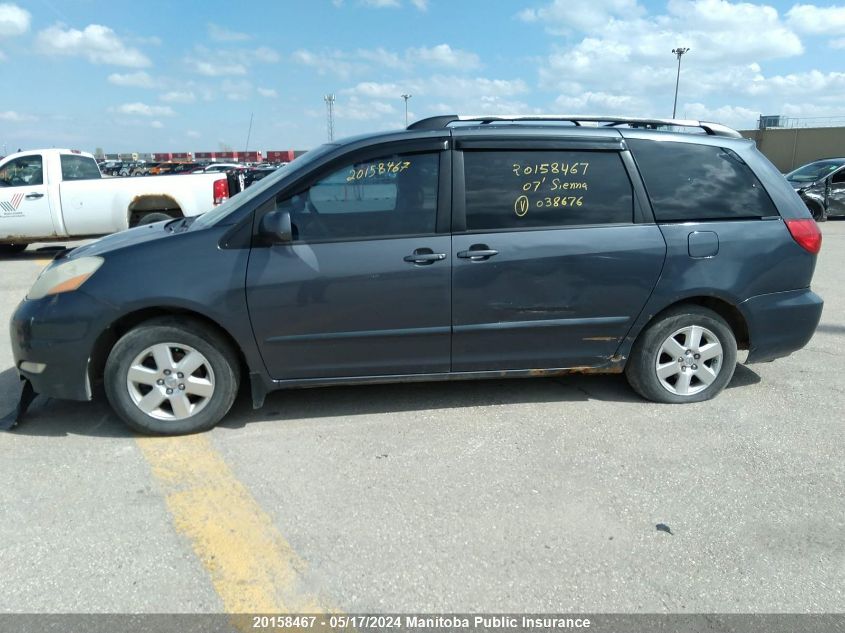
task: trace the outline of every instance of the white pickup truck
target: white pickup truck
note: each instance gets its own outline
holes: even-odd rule
[[[29,243],[73,239],[109,234],[135,226],[169,219],[203,214],[230,197],[229,179],[222,173],[146,177],[140,178],[103,178],[93,155],[73,150],[49,149],[20,152],[0,160],[0,251],[11,252],[23,250]]]

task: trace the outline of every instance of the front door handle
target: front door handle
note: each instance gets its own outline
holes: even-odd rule
[[[498,250],[491,249],[485,244],[477,244],[472,246],[468,249],[470,250],[460,251],[456,254],[460,258],[469,259],[472,261],[484,261],[498,254]]]
[[[30,200],[43,198],[45,194],[41,193],[33,192],[26,195],[24,199]]]
[[[429,265],[437,261],[445,260],[447,256],[445,253],[434,253],[430,248],[422,248],[414,250],[414,253],[403,258],[405,262],[421,265]]]

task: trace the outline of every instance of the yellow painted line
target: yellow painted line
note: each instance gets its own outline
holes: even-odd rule
[[[43,267],[47,265],[52,262],[52,259],[37,259],[36,258],[35,263]]]
[[[137,438],[137,443],[150,466],[154,476],[165,493],[167,506],[173,517],[176,530],[187,538],[209,575],[227,613],[233,614],[256,613],[273,614],[300,613],[326,613],[317,597],[303,590],[300,579],[305,565],[243,484],[239,482],[226,463],[204,435],[162,438]]]

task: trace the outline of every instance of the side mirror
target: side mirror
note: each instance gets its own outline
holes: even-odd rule
[[[269,244],[290,244],[293,240],[291,218],[290,213],[285,211],[273,211],[266,214],[262,220],[260,229],[260,233]]]

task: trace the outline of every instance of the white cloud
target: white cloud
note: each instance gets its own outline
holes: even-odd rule
[[[209,23],[207,26],[209,36],[212,40],[220,42],[227,42],[246,41],[252,39],[252,36],[246,33],[232,31],[213,23]]]
[[[746,129],[759,119],[761,112],[740,106],[732,106],[728,105],[712,108],[700,103],[686,103],[682,105],[679,103],[679,118],[684,118],[721,123],[739,129]]]
[[[151,76],[146,71],[140,71],[133,73],[113,73],[108,76],[108,81],[114,85],[130,87],[153,88],[155,84]]]
[[[257,91],[260,95],[269,98],[274,98],[279,95],[275,89],[259,87]]]
[[[407,64],[398,53],[387,50],[381,47],[374,49],[359,49],[355,51],[354,56],[371,63],[377,67],[400,68],[405,68]]]
[[[201,134],[197,131],[193,130],[187,130],[186,132],[186,136],[190,138],[200,138]]]
[[[253,56],[256,61],[267,63],[277,63],[281,58],[278,52],[268,47],[260,47],[253,51]]]
[[[24,114],[9,110],[10,111],[0,111],[0,121],[15,123],[32,122],[37,120],[37,117],[28,114]]]
[[[592,0],[588,3],[569,0],[556,0],[538,8],[527,8],[519,13],[517,17],[526,22],[544,24],[548,30],[555,32],[568,32],[572,30],[589,31],[604,26],[610,20],[615,18],[628,19],[642,15],[644,11],[635,0]]]
[[[845,38],[841,38],[841,39],[832,40],[829,44],[832,48],[837,49],[841,49],[845,48]]]
[[[787,102],[779,109],[778,113],[789,117],[806,118],[834,118],[841,119],[842,115],[841,100],[837,103],[820,104],[816,102],[805,102],[798,103]]]
[[[47,55],[59,55],[84,57],[92,63],[134,67],[147,67],[151,65],[150,60],[139,50],[128,46],[107,26],[92,24],[81,30],[55,25],[39,32],[36,39],[36,49],[41,53]]]
[[[669,0],[663,13],[651,15],[633,9],[631,18],[619,15],[622,0],[600,1],[597,6],[608,11],[605,22],[590,22],[588,34],[561,39],[538,69],[540,87],[558,93],[556,107],[591,113],[637,114],[643,116],[667,116],[671,114],[677,67],[677,60],[670,50],[680,46],[691,48],[682,61],[679,96],[679,114],[683,102],[713,105],[713,112],[736,121],[757,108],[763,95],[775,108],[778,80],[766,79],[760,64],[779,58],[800,56],[804,50],[800,40],[772,7],[760,4],[734,3],[723,0]],[[566,4],[558,3],[560,10],[568,10]]]
[[[838,6],[822,7],[806,4],[799,4],[792,7],[786,14],[789,24],[796,30],[800,32],[815,35],[842,35],[845,30],[845,7]]]
[[[148,117],[167,116],[172,116],[176,113],[168,106],[160,106],[150,105],[138,102],[122,104],[114,110],[122,114],[144,116]]]
[[[190,71],[209,77],[230,76],[239,76],[247,74],[250,66],[254,63],[275,63],[281,60],[279,53],[271,48],[263,46],[252,49],[215,50],[199,45],[194,47],[193,53],[185,58],[184,62]]]
[[[362,82],[341,92],[365,98],[378,99],[400,99],[400,94],[409,93],[421,98],[454,97],[458,95],[471,102],[486,98],[496,98],[511,97],[527,93],[530,89],[523,79],[509,80],[480,77],[471,78],[454,75],[434,75],[426,78],[405,80],[401,84],[390,82],[385,83],[371,82]]]
[[[315,53],[301,48],[293,53],[293,59],[300,64],[313,68],[318,74],[323,75],[329,73],[336,75],[342,78],[348,77],[356,70],[366,69],[366,66],[353,63],[348,60],[349,56],[341,51],[335,51],[319,53]]]
[[[362,82],[351,88],[343,92],[354,93],[367,98],[390,98],[397,97],[405,91],[398,84],[392,83]]]
[[[161,101],[173,103],[192,103],[196,101],[196,94],[192,91],[171,91],[158,96]]]
[[[831,72],[825,73],[815,70],[805,72],[763,77],[754,85],[752,92],[755,96],[761,95],[765,96],[786,97],[800,96],[805,98],[812,95],[822,98],[829,96],[839,99],[845,97],[845,73],[839,72]]]
[[[647,106],[644,100],[630,95],[618,94],[612,94],[601,92],[591,92],[587,91],[574,96],[560,95],[555,101],[555,105],[564,113],[585,113],[605,115],[616,114],[626,114],[638,111]]]
[[[385,115],[393,115],[398,112],[397,108],[391,104],[386,102],[369,100],[365,101],[360,100],[355,95],[346,100],[340,99],[335,104],[335,113],[337,118],[361,121],[382,119]]]
[[[508,97],[526,93],[530,90],[525,81],[521,79],[514,80],[490,79],[481,77],[471,78],[452,76],[434,76],[424,84],[424,88],[428,94],[439,96],[448,96],[461,95],[470,99],[477,97],[497,98]]]
[[[389,8],[399,8],[403,6],[403,3],[399,0],[359,0],[359,4],[366,7],[378,9]],[[409,0],[410,5],[411,5],[420,11],[426,11],[428,8],[428,0]],[[343,6],[343,0],[332,0],[335,7],[339,7]]]
[[[164,124],[160,121],[156,120],[151,122],[151,124],[150,124],[152,128],[159,129],[164,128]]]
[[[0,5],[0,37],[9,37],[22,35],[28,31],[31,23],[31,13],[14,4],[5,3]]]
[[[239,63],[210,61],[191,58],[187,58],[186,63],[192,71],[202,75],[211,77],[224,76],[244,75],[248,73],[245,65]]]
[[[478,68],[481,64],[479,56],[475,53],[453,48],[447,44],[440,44],[432,47],[409,48],[403,53],[388,50],[380,47],[375,49],[358,49],[354,51],[331,50],[315,51],[301,49],[293,52],[293,60],[303,65],[313,68],[320,74],[332,74],[344,79],[356,74],[360,74],[378,69],[390,68],[395,70],[410,71],[417,65],[423,65],[468,71]]]
[[[221,91],[227,99],[234,101],[243,101],[248,99],[252,94],[253,87],[251,83],[245,80],[234,81],[226,79],[221,83]]]
[[[420,61],[427,64],[470,70],[480,66],[480,61],[479,56],[473,53],[457,49],[453,49],[447,44],[440,44],[430,48],[412,48],[407,51],[407,58],[411,61]]]

